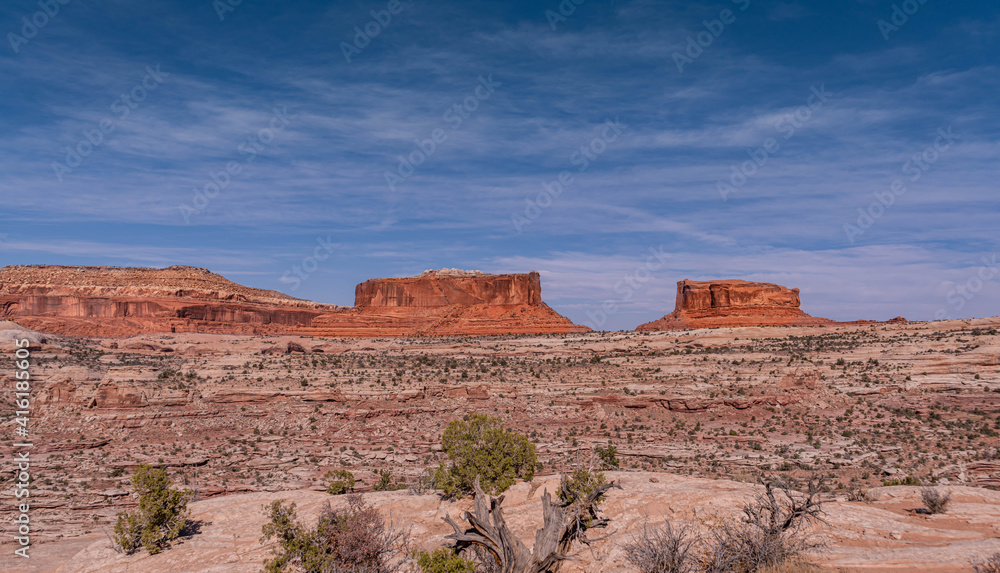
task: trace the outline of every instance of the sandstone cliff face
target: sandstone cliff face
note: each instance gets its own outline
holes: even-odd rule
[[[810,316],[800,309],[799,290],[786,288],[780,285],[740,280],[698,281],[684,280],[677,283],[675,310],[659,320],[641,325],[635,329],[640,331],[697,328],[749,326],[774,326],[789,325],[806,326],[833,323],[827,319]]]
[[[752,309],[768,309],[772,311],[792,311],[800,314],[799,288],[790,289],[771,283],[762,283],[739,280],[711,281],[695,281],[686,280],[678,282],[678,286],[675,309],[687,312],[694,311],[709,311],[722,310],[726,311]]]
[[[492,275],[479,274],[459,275],[436,271],[428,271],[418,277],[372,279],[357,285],[355,295],[355,308],[380,307],[411,307],[424,308],[483,305],[491,306],[518,305],[541,305],[541,289],[539,273]]]
[[[356,286],[356,306],[352,309],[323,315],[315,320],[310,327],[294,332],[318,336],[446,336],[588,332],[589,328],[576,325],[547,306],[541,299],[540,273],[491,275],[475,271],[463,271],[456,269],[442,269],[437,271],[426,271],[418,277],[372,279]]]
[[[321,337],[437,336],[473,336],[519,334],[556,334],[590,332],[588,327],[576,325],[543,303],[535,305],[480,305],[419,308],[415,307],[371,307],[328,313],[316,318],[309,327],[288,329],[289,333]]]
[[[271,334],[293,333],[321,336],[369,337],[423,335],[539,334],[588,331],[558,314],[542,302],[539,273],[496,275],[453,269],[426,272],[418,277],[370,280],[356,286],[357,309],[296,299],[278,292],[245,287],[201,268],[175,266],[164,269],[102,267],[10,266],[0,269],[0,316],[41,331],[84,336],[123,336],[159,332],[189,332]]]
[[[98,298],[102,297],[181,298],[179,299],[280,305],[289,307],[320,308],[330,306],[294,298],[276,291],[251,288],[233,282],[204,268],[185,266],[172,266],[161,269],[133,267],[32,265],[10,265],[0,269],[0,295],[40,296]]]
[[[115,267],[81,267],[41,265],[37,266],[8,266],[0,269],[0,315],[39,330],[56,333],[89,336],[118,336],[157,332],[277,333],[288,327],[309,325],[315,317],[338,307],[293,298],[278,292],[245,287],[201,268],[176,266],[160,269]]]

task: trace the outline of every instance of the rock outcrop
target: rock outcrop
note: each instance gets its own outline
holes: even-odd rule
[[[810,550],[804,557],[825,566],[820,570],[940,572],[970,571],[969,561],[978,562],[1000,548],[991,524],[1000,508],[1000,493],[972,487],[952,487],[959,517],[949,520],[922,518],[909,512],[920,503],[920,487],[900,486],[882,489],[883,498],[873,503],[850,502],[840,495],[824,503],[823,522],[806,522],[805,531],[823,550]],[[138,570],[150,573],[186,571],[260,571],[263,561],[272,557],[270,545],[258,540],[267,515],[260,509],[277,500],[294,503],[302,520],[314,524],[325,506],[346,507],[344,496],[331,497],[323,492],[289,488],[276,492],[258,492],[210,497],[206,495],[190,504],[193,520],[203,525],[198,534],[185,538],[184,545],[152,556],[144,552],[131,556],[116,553],[98,532],[72,545],[73,540],[59,539],[54,548],[71,547],[77,551],[38,551],[44,567],[68,573],[127,573]],[[591,543],[570,545],[569,559],[560,570],[565,573],[623,572],[636,570],[629,562],[623,546],[635,540],[636,531],[661,526],[667,519],[694,539],[711,539],[711,533],[726,519],[739,519],[739,509],[762,492],[755,484],[679,476],[672,472],[607,472],[608,479],[619,481],[623,489],[610,491],[601,507],[601,514],[610,518],[611,526]],[[414,546],[427,552],[450,543],[443,515],[457,516],[473,510],[471,499],[445,500],[434,494],[415,495],[402,491],[369,493],[365,500],[411,527]],[[532,533],[542,524],[540,492],[558,490],[559,477],[550,475],[515,484],[506,492],[503,503],[504,516],[513,534],[530,543]],[[961,519],[961,528],[951,524]]]
[[[161,332],[207,332],[212,333],[297,334],[340,337],[430,335],[535,334],[589,331],[572,323],[542,303],[539,273],[497,275],[453,269],[429,271],[418,277],[375,279],[357,285],[355,308],[322,304],[291,297],[278,292],[245,287],[202,268],[175,266],[160,269],[115,267],[33,266],[18,265],[0,268],[0,317],[43,332],[87,336],[122,336]]]
[[[454,269],[443,269],[439,271],[427,271],[417,277],[372,279],[357,285],[355,293],[355,308],[435,308],[439,307],[484,305],[488,306],[537,305],[542,304],[540,278],[539,273],[491,275],[471,271],[466,274],[457,274]]]
[[[1000,460],[982,457],[1000,447],[1000,436],[976,432],[977,445],[969,448],[968,432],[954,432],[955,425],[991,426],[1000,410],[1000,317],[893,325],[702,330],[694,332],[428,339],[312,339],[297,336],[143,335],[127,339],[83,340],[51,335],[31,359],[34,426],[45,433],[35,441],[32,460],[43,468],[31,491],[33,521],[32,571],[258,571],[270,547],[257,543],[266,499],[232,500],[252,520],[205,513],[194,505],[202,532],[153,557],[144,552],[126,557],[109,550],[105,531],[113,528],[117,513],[135,505],[130,476],[140,462],[167,469],[172,476],[186,477],[202,503],[240,492],[294,499],[299,494],[315,495],[317,513],[324,502],[347,503],[323,492],[326,471],[352,470],[369,501],[415,524],[413,535],[429,550],[451,531],[439,517],[472,501],[370,491],[388,470],[396,483],[412,483],[437,467],[443,423],[472,411],[503,415],[506,427],[531,435],[546,473],[508,490],[505,515],[526,542],[541,522],[539,496],[559,486],[558,466],[580,449],[617,442],[624,490],[613,490],[602,510],[614,518],[615,536],[593,547],[598,561],[586,561],[582,572],[626,573],[620,547],[649,515],[714,527],[712,507],[736,517],[755,491],[752,484],[705,480],[777,469],[802,483],[820,466],[831,482],[869,489],[875,502],[844,501],[848,489],[833,489],[819,535],[837,534],[819,555],[832,569],[865,570],[859,560],[869,560],[869,572],[897,560],[912,572],[971,571],[968,562],[1000,550]],[[886,479],[925,476],[955,494],[947,515],[923,515],[919,488],[878,488]],[[23,570],[13,537],[0,538],[0,570]],[[816,420],[826,420],[825,435],[866,439],[823,439],[815,448],[785,448],[806,442]],[[647,422],[628,443],[621,419]],[[72,557],[91,543],[113,562],[90,554]],[[635,472],[637,466],[656,465],[659,474]],[[680,483],[697,479],[706,487],[693,490]],[[580,558],[593,559],[589,548],[576,545]],[[219,530],[223,524],[239,525],[243,531]],[[12,369],[0,376],[12,388]]]
[[[443,336],[584,332],[591,329],[576,325],[553,310],[541,300],[540,275],[536,272],[496,275],[453,269],[444,269],[437,271],[425,271],[422,275],[414,277],[371,279],[356,286],[355,308],[319,316],[308,329],[300,329],[295,332],[317,336]]]
[[[308,325],[317,316],[342,307],[296,299],[278,292],[245,287],[201,268],[174,265],[163,269],[91,266],[18,265],[0,268],[0,316],[41,331],[86,336],[118,336],[156,332],[279,333],[291,327]]]
[[[636,330],[647,331],[698,328],[754,326],[809,326],[830,324],[834,321],[808,315],[800,309],[799,288],[790,289],[776,284],[736,280],[698,281],[684,280],[678,282],[675,308],[673,312],[656,321],[640,325]]]

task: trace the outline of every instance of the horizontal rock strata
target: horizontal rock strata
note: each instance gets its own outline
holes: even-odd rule
[[[684,280],[678,282],[675,308],[673,312],[656,321],[641,325],[635,330],[648,331],[695,328],[758,326],[807,326],[833,324],[828,319],[809,316],[800,309],[799,289],[790,289],[776,284],[736,280],[698,281]]]
[[[109,337],[166,332],[196,332],[242,334],[303,334],[315,336],[352,337],[520,334],[583,332],[589,329],[575,325],[542,302],[539,273],[493,275],[454,269],[431,270],[418,277],[375,279],[357,285],[355,308],[304,301],[273,291],[241,286],[205,269],[178,265],[163,269],[34,265],[0,268],[0,317],[39,331],[71,335]]]

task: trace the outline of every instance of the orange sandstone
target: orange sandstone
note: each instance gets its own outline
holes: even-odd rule
[[[683,280],[678,282],[675,308],[673,312],[655,321],[640,325],[636,331],[650,331],[697,328],[756,326],[808,326],[832,324],[828,319],[809,316],[800,309],[799,288],[790,289],[777,284],[734,280],[700,281]]]
[[[121,336],[160,332],[184,332],[286,334],[345,337],[435,335],[534,334],[582,332],[590,329],[575,325],[542,302],[539,273],[494,275],[453,269],[426,272],[418,277],[367,280],[356,287],[356,308],[317,303],[291,297],[278,292],[241,286],[205,269],[177,265],[161,269],[118,267],[17,265],[0,268],[0,317],[43,332],[88,336]]]

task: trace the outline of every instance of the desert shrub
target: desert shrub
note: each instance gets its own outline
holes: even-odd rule
[[[951,499],[951,493],[947,492],[943,493],[936,488],[926,487],[921,490],[921,499],[931,514],[942,514],[946,512]]]
[[[124,511],[118,514],[112,539],[115,549],[131,554],[144,547],[150,554],[159,553],[168,543],[178,537],[187,523],[188,510],[187,504],[193,494],[187,490],[172,489],[170,479],[164,470],[154,468],[146,464],[141,464],[133,476],[134,491],[139,495],[138,507],[133,511]]]
[[[988,557],[984,560],[973,564],[974,573],[1000,573],[1000,552],[997,552]]]
[[[434,482],[433,477],[426,468],[421,470],[420,474],[406,485],[407,490],[410,495],[422,495],[434,487]]]
[[[472,492],[475,479],[479,476],[481,486],[486,493],[497,495],[509,488],[519,478],[527,480],[533,479],[537,458],[534,446],[526,436],[504,429],[502,419],[479,414],[475,414],[450,422],[442,437],[442,448],[449,458],[449,464],[442,463],[435,472],[434,479],[435,487],[441,489],[448,498]]]
[[[569,504],[579,499],[585,499],[600,486],[608,483],[606,478],[602,472],[583,467],[578,467],[569,474],[563,476],[562,483],[557,491],[557,495],[564,503]],[[604,497],[602,496],[595,501],[599,501]]]
[[[408,543],[408,532],[387,522],[378,509],[366,503],[360,494],[348,494],[348,508],[333,511],[328,504],[322,512],[315,529],[307,528],[297,520],[294,503],[286,505],[279,499],[266,507],[269,520],[262,528],[261,543],[276,537],[278,544],[272,551],[274,558],[264,561],[264,573],[298,572],[307,573],[392,573],[400,570]]]
[[[774,566],[797,557],[801,551],[796,545],[785,539],[783,535],[771,534],[748,523],[739,521],[726,523],[713,531],[713,539],[707,553],[704,569],[707,573],[756,573],[765,567]]]
[[[801,526],[809,520],[818,519],[822,511],[818,493],[822,485],[819,481],[810,483],[808,494],[795,494],[787,486],[778,486],[781,496],[775,492],[775,484],[771,481],[764,481],[765,492],[744,506],[742,519],[727,523],[714,530],[705,559],[705,571],[709,573],[757,573],[769,567],[773,568],[800,561],[802,553],[815,546],[808,544]]]
[[[416,556],[418,565],[423,573],[476,573],[475,562],[463,558],[450,549],[444,548],[440,548],[430,553],[422,551]]]
[[[598,458],[607,469],[620,469],[620,461],[617,457],[617,448],[612,444],[610,443],[606,446],[596,446],[594,450]]]
[[[691,573],[696,570],[696,563],[692,550],[695,541],[689,536],[687,528],[675,528],[667,521],[658,526],[651,527],[645,521],[641,533],[633,535],[631,541],[623,546],[626,558],[640,573]]]
[[[340,495],[352,492],[355,485],[355,478],[353,474],[346,470],[329,471],[324,475],[324,479],[327,483],[326,492],[332,495]]]
[[[406,488],[406,484],[402,483],[395,483],[392,478],[391,472],[388,470],[379,470],[380,479],[373,487],[374,491],[393,491]]]

